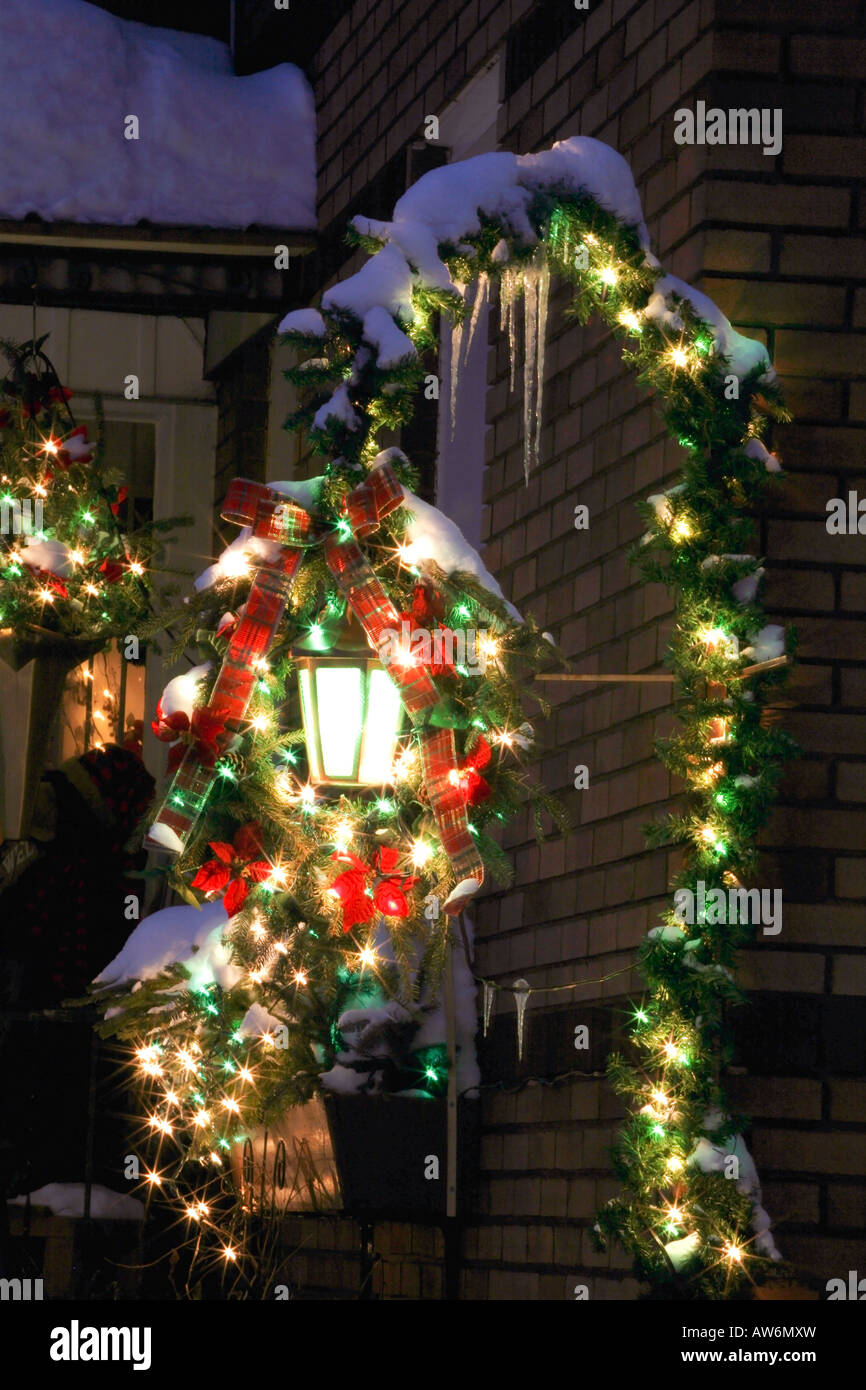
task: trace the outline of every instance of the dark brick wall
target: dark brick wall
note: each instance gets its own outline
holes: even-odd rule
[[[750,1138],[784,1252],[824,1279],[856,1266],[866,1152],[861,1063],[866,966],[862,932],[866,860],[866,682],[863,675],[866,551],[861,537],[829,537],[823,526],[827,499],[866,484],[860,446],[866,414],[862,203],[863,55],[854,0],[829,0],[813,11],[789,0],[603,0],[508,98],[500,118],[500,147],[526,153],[576,132],[606,140],[630,160],[654,246],[667,268],[709,291],[737,326],[769,342],[797,419],[773,440],[791,474],[778,503],[759,522],[758,548],[768,556],[770,616],[799,626],[801,660],[783,717],[805,753],[790,769],[766,836],[765,883],[784,890],[784,931],[743,955],[743,979],[756,992],[752,1010],[740,1011],[734,1099],[755,1118]],[[523,1072],[515,1068],[513,1018],[506,1004],[484,1055],[482,1185],[477,1215],[465,1233],[463,1291],[466,1298],[562,1299],[583,1281],[594,1298],[630,1298],[638,1291],[622,1257],[594,1255],[589,1239],[594,1209],[613,1192],[607,1161],[618,1109],[591,1056],[564,1063],[562,1038],[587,1021],[595,1043],[616,1028],[627,994],[641,988],[631,969],[634,950],[662,907],[672,864],[666,851],[647,852],[641,828],[673,794],[652,742],[671,727],[664,689],[650,686],[591,687],[555,695],[553,717],[538,724],[546,750],[540,775],[569,802],[576,829],[539,850],[520,821],[505,832],[517,873],[513,891],[488,896],[478,909],[479,970],[506,984],[525,973],[535,987],[587,983],[530,1003],[530,1054]],[[619,350],[600,326],[567,323],[558,293],[549,324],[542,464],[526,489],[522,481],[521,398],[508,392],[506,348],[493,315],[488,410],[486,561],[518,604],[553,631],[578,670],[639,672],[658,667],[673,619],[661,589],[640,587],[624,553],[642,528],[633,502],[670,484],[681,462],[651,402],[620,364]],[[403,149],[531,10],[530,0],[358,0],[324,44],[318,59],[321,225],[331,229],[394,169]],[[673,141],[673,112],[701,97],[712,104],[781,107],[785,142],[776,160],[744,147],[683,148]],[[415,1265],[412,1227],[376,1226],[373,1242],[386,1268]],[[416,1270],[380,1286],[385,1297],[426,1297]],[[572,769],[581,762],[590,768],[590,790],[572,791]],[[588,532],[573,531],[573,507],[580,501],[591,510]]]

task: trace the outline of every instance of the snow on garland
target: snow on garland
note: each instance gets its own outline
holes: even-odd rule
[[[686,451],[681,482],[644,506],[649,533],[635,552],[646,579],[667,583],[676,595],[679,619],[669,658],[677,679],[681,725],[660,756],[688,787],[685,810],[654,828],[653,837],[685,848],[674,890],[735,883],[755,872],[755,835],[769,808],[788,739],[761,715],[779,670],[739,677],[749,658],[780,650],[785,634],[764,623],[758,600],[762,564],[748,553],[748,519],[780,465],[759,439],[772,419],[785,416],[765,347],[738,334],[708,298],[663,271],[648,249],[638,196],[626,161],[599,142],[575,137],[534,156],[487,155],[426,174],[397,204],[390,223],[355,218],[353,237],[373,255],[357,274],[326,291],[318,308],[292,312],[280,325],[290,342],[312,354],[288,373],[307,395],[289,426],[305,425],[313,446],[330,460],[322,478],[273,488],[339,529],[349,496],[381,462],[379,432],[407,421],[422,374],[420,354],[435,345],[434,314],[442,310],[463,333],[473,331],[466,288],[477,279],[480,296],[496,285],[513,345],[517,298],[525,300],[526,470],[537,465],[538,434],[529,439],[533,415],[540,412],[549,275],[566,279],[582,319],[597,312],[623,342],[624,357],[661,399],[668,428]],[[228,742],[208,732],[221,777],[197,837],[180,860],[172,881],[187,895],[246,878],[243,903],[222,937],[243,974],[240,988],[222,990],[217,976],[194,987],[182,963],[161,964],[159,976],[109,990],[105,1002],[144,1037],[139,1057],[146,1076],[173,1079],[191,1057],[202,1105],[203,1144],[216,1158],[237,1139],[238,1088],[226,1095],[221,1070],[247,1042],[244,1019],[277,1018],[292,1044],[276,1069],[264,1054],[274,1035],[258,1032],[257,1066],[282,1101],[307,1097],[360,1043],[406,1022],[391,1008],[397,975],[429,978],[445,942],[440,930],[409,949],[408,920],[419,937],[417,908],[449,874],[414,773],[405,764],[384,798],[315,805],[295,774],[297,736],[279,737],[266,715],[282,697],[286,644],[299,629],[324,631],[340,601],[315,550],[305,560],[283,643],[264,671],[245,736]],[[721,1092],[724,1011],[737,994],[732,969],[735,948],[752,935],[749,924],[703,920],[686,932],[672,909],[639,952],[649,997],[634,1013],[631,1046],[640,1061],[611,1058],[611,1080],[632,1102],[616,1164],[625,1191],[599,1214],[597,1232],[622,1240],[642,1277],[683,1297],[723,1297],[765,1271],[775,1254],[755,1174]],[[521,724],[526,672],[551,655],[546,636],[523,622],[455,528],[413,496],[411,462],[389,450],[405,503],[384,520],[369,552],[389,591],[430,623],[483,618],[495,636],[496,659],[472,692],[457,681],[441,712],[463,736],[457,783],[473,789],[473,832],[484,863],[508,874],[484,825],[509,818],[522,795],[551,810],[505,757],[519,751],[509,731]],[[206,612],[224,613],[218,628],[202,635],[220,657],[252,565],[273,562],[252,532],[241,535],[206,573],[188,606],[183,641]],[[348,924],[374,921],[359,957],[352,957],[332,926],[341,909]],[[269,882],[254,883],[254,832],[280,834],[263,851],[275,867]],[[382,928],[388,936],[388,989],[366,972]],[[406,918],[374,917],[364,896],[383,889]],[[415,1056],[391,1086],[441,1070]],[[206,845],[220,816],[236,825],[233,843]],[[723,1180],[706,1146],[725,1156]],[[162,1015],[163,1036],[154,1040],[153,1010]],[[329,857],[348,865],[335,881]]]

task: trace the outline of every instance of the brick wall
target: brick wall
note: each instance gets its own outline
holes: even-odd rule
[[[784,1252],[825,1279],[854,1267],[866,1141],[861,1090],[866,959],[860,926],[866,881],[864,791],[864,541],[825,534],[825,502],[865,482],[859,447],[866,408],[862,226],[854,175],[862,148],[861,51],[854,0],[828,0],[813,14],[791,0],[603,1],[575,26],[501,108],[500,147],[527,153],[576,132],[605,140],[626,155],[637,179],[654,248],[668,269],[707,289],[738,326],[769,342],[798,419],[775,438],[791,476],[777,504],[759,523],[773,617],[799,626],[802,653],[785,722],[803,746],[766,835],[765,883],[784,888],[784,931],[742,957],[755,1006],[740,1013],[734,1099],[755,1118],[750,1137]],[[668,804],[672,790],[652,748],[671,720],[663,688],[592,687],[555,696],[540,774],[570,805],[576,829],[539,850],[520,821],[505,833],[517,872],[513,891],[488,896],[478,909],[479,969],[506,984],[524,973],[535,987],[587,983],[531,1002],[528,1062],[515,1065],[513,1017],[504,1005],[484,1054],[482,1185],[478,1211],[466,1232],[462,1289],[466,1298],[562,1299],[586,1282],[594,1298],[632,1298],[638,1290],[621,1255],[594,1255],[588,1238],[594,1210],[613,1190],[606,1159],[619,1112],[599,1072],[628,994],[640,988],[630,969],[635,948],[663,905],[671,864],[666,851],[647,852],[641,827]],[[634,501],[671,483],[680,454],[602,327],[569,325],[558,293],[549,324],[542,464],[526,489],[522,481],[521,398],[508,392],[506,348],[493,317],[489,367],[486,561],[518,604],[553,631],[578,670],[641,672],[660,662],[673,618],[662,590],[640,586],[624,555],[641,528]],[[318,58],[321,225],[332,236],[358,206],[377,216],[394,183],[402,150],[530,11],[530,0],[358,0],[325,43]],[[710,104],[781,107],[785,146],[776,160],[749,148],[689,149],[673,144],[673,111],[701,97]],[[411,1227],[376,1226],[372,1243],[389,1269],[416,1264]],[[563,1062],[563,1043],[582,1021],[590,1024],[593,1050]],[[392,1274],[383,1296],[420,1297],[420,1273]],[[590,769],[590,789],[572,791],[572,769],[580,762]],[[573,531],[575,503],[590,507],[590,530]]]

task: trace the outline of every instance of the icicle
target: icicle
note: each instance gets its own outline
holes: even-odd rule
[[[542,422],[544,358],[549,298],[550,271],[543,252],[539,252],[533,265],[524,272],[524,473],[527,485],[531,469],[539,461]]]
[[[509,266],[503,270],[500,282],[500,301],[503,332],[507,334],[509,349],[510,371],[509,378],[511,391],[515,391],[517,352],[515,302],[519,281],[519,273]]]
[[[469,326],[464,349],[464,365],[467,363],[475,340],[476,331],[482,312],[486,306],[487,302],[489,282],[487,274],[483,271],[478,278]]]
[[[484,979],[482,993],[482,1019],[483,1037],[487,1038],[495,1000],[496,990],[496,986],[490,981]]]
[[[450,439],[453,440],[456,426],[456,413],[460,358],[463,335],[463,320],[452,323],[451,338],[450,381],[449,414],[450,424]]]
[[[525,1031],[525,1016],[531,988],[527,980],[521,978],[514,981],[513,987],[515,994],[517,1025],[518,1061],[523,1059]]]
[[[533,460],[534,444],[533,411],[537,389],[538,298],[539,279],[537,270],[533,267],[523,273],[524,293],[524,362],[523,366],[524,388],[523,415],[523,449],[525,482],[527,485]]]
[[[538,335],[537,350],[536,409],[535,462],[537,467],[540,457],[543,408],[545,359],[547,323],[549,302],[550,268],[545,258],[539,273],[537,328]]]

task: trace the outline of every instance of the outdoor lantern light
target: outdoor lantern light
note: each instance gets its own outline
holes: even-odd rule
[[[335,634],[315,624],[308,636],[295,644],[292,653],[297,665],[302,714],[311,783],[341,786],[380,786],[389,780],[404,709],[397,689],[368,643],[365,634],[350,612]]]

